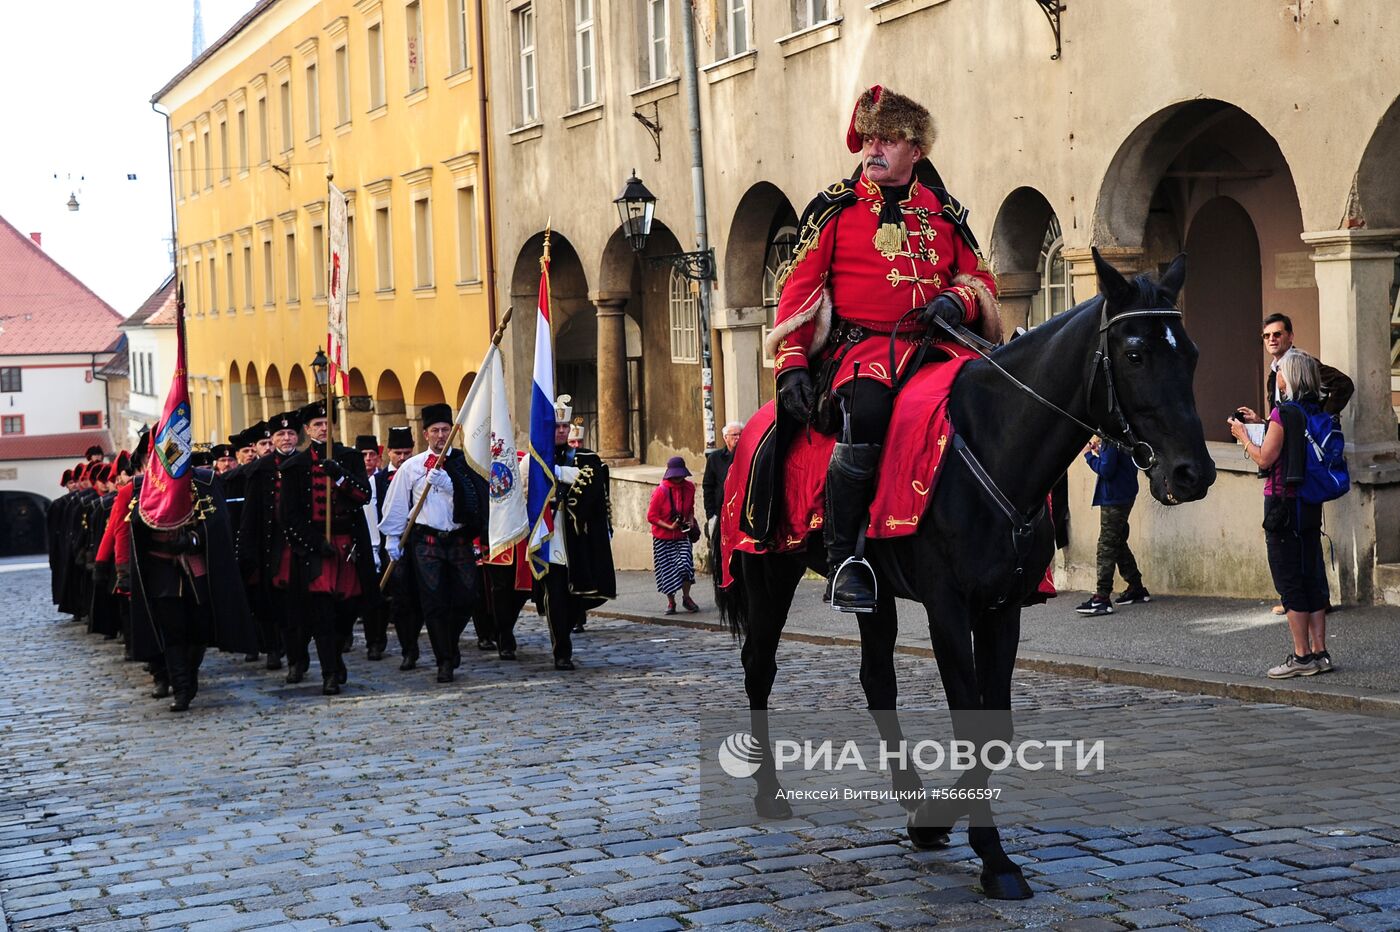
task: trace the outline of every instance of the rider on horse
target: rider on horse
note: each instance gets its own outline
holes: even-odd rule
[[[861,154],[861,172],[826,188],[804,210],[797,249],[782,278],[775,323],[765,346],[774,359],[781,412],[826,432],[842,429],[828,467],[823,532],[830,570],[833,608],[849,612],[875,611],[874,581],[862,564],[837,573],[857,549],[868,520],[882,446],[900,384],[919,366],[939,330],[934,321],[974,326],[988,339],[999,343],[1000,326],[996,284],[967,225],[967,211],[943,189],[925,156],[934,137],[929,111],[915,101],[876,85],[861,93],[845,139],[850,152]],[[936,352],[927,363],[943,361]]]

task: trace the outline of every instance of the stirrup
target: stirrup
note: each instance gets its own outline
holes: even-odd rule
[[[831,608],[838,613],[847,614],[874,613],[878,604],[878,580],[871,564],[862,556],[852,555],[844,560],[830,578],[831,596]],[[837,606],[836,597],[840,575],[853,565],[863,566],[869,574],[874,603],[871,607],[859,607],[846,608]]]

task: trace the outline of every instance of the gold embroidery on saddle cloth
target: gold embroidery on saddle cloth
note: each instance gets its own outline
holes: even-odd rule
[[[910,527],[917,526],[920,517],[916,515],[909,519],[897,519],[892,516],[888,516],[885,521],[885,525],[888,530],[894,530],[901,526],[905,526]]]

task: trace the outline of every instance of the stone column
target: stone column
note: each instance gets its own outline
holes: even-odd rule
[[[1302,233],[1302,241],[1312,246],[1319,297],[1320,359],[1346,373],[1355,383],[1355,393],[1341,415],[1353,485],[1351,493],[1325,507],[1325,517],[1337,551],[1337,580],[1342,601],[1368,603],[1378,598],[1375,564],[1400,562],[1400,451],[1391,399],[1390,337],[1391,291],[1400,229],[1345,229]]]
[[[1084,301],[1099,293],[1097,274],[1090,247],[1063,248],[1062,255],[1069,265],[1073,291],[1071,305]],[[1127,278],[1141,271],[1144,249],[1139,246],[1104,246],[1099,250],[1104,259]]]
[[[1004,336],[1008,339],[1018,327],[1023,328],[1027,327],[1033,298],[1042,288],[1041,274],[1032,270],[999,272],[996,275]]]
[[[754,414],[760,403],[759,379],[772,377],[771,371],[762,366],[762,329],[767,319],[767,307],[720,307],[713,308],[712,322],[720,337],[720,363],[723,367],[725,392],[722,419],[716,429],[722,429],[724,423],[731,421],[745,421]]]
[[[589,296],[596,308],[597,326],[597,372],[599,456],[614,462],[633,459],[628,436],[628,391],[624,308],[630,296],[626,293],[595,292]]]
[[[278,389],[265,389],[262,396],[264,415],[264,419],[268,419],[289,409],[289,405],[284,404],[282,390]]]
[[[266,419],[267,413],[264,408],[263,401],[259,385],[255,383],[244,383],[242,387],[244,398],[245,428],[259,421]]]

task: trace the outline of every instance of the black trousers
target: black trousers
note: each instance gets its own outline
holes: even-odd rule
[[[308,597],[295,594],[285,589],[273,588],[269,590],[268,599],[272,615],[277,619],[279,630],[279,639],[286,652],[288,665],[299,665],[304,669],[309,668],[310,660],[308,647],[311,637],[306,601]]]
[[[306,598],[306,620],[301,629],[314,643],[323,680],[338,676],[345,671],[340,649],[339,617],[344,613],[344,601],[338,602],[328,593],[311,593]],[[306,641],[302,640],[300,650],[307,651]]]
[[[278,615],[274,609],[271,593],[261,583],[246,586],[248,602],[254,619],[258,645],[261,652],[271,656],[280,656],[284,653]]]
[[[896,392],[874,379],[858,378],[847,383],[836,391],[840,409],[848,413],[850,424],[850,439],[846,439],[841,423],[837,427],[837,441],[858,444],[883,444],[892,414]]]
[[[193,698],[198,688],[198,672],[205,650],[201,613],[209,611],[208,604],[200,605],[191,591],[183,594],[151,598],[150,605],[154,620],[164,642],[163,657],[170,686],[176,696]]]
[[[514,589],[515,566],[481,566],[486,595],[485,603],[493,624],[494,636],[497,641],[499,650],[517,650],[515,627],[521,611],[530,598],[530,592]],[[477,626],[480,637],[481,626]]]
[[[460,665],[459,639],[464,629],[470,607],[477,595],[476,586],[475,559],[469,542],[463,534],[444,534],[415,529],[410,541],[416,590],[423,621],[426,625],[435,659],[439,667]]]
[[[552,563],[543,581],[544,608],[548,621],[555,660],[571,659],[572,655],[571,633],[574,625],[584,621],[586,613],[582,600],[568,591],[568,568]]]
[[[416,659],[419,655],[418,641],[423,627],[422,618],[418,611],[414,594],[415,582],[409,558],[397,562],[385,591],[388,619],[392,622],[402,655],[406,658],[411,657]]]
[[[390,617],[390,600],[376,592],[361,596],[359,615],[362,621],[367,649],[371,651],[377,649],[381,652],[387,649],[387,635]]]
[[[476,596],[470,608],[470,616],[478,641],[498,641],[498,627],[492,610],[491,595],[488,591],[488,583],[485,572],[486,568],[479,564],[472,566]]]

